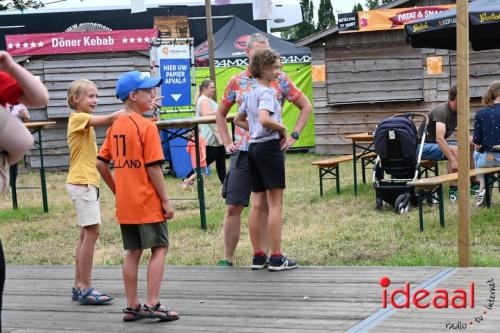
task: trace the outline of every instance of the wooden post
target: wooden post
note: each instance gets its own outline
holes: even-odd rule
[[[470,166],[469,121],[469,25],[468,0],[457,0],[456,6],[457,10],[457,85],[458,119],[458,190],[459,194],[458,211],[458,241],[459,263],[460,267],[470,267],[470,240],[469,236],[470,230],[470,185],[469,170]]]
[[[205,0],[206,19],[207,33],[208,50],[209,60],[210,78],[214,83],[216,88],[215,66],[214,61],[214,47],[213,30],[212,23],[211,4],[211,0]],[[215,90],[214,100],[217,100],[216,89]]]

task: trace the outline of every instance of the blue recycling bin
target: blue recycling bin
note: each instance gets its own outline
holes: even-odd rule
[[[186,139],[179,137],[175,137],[171,132],[185,132],[187,129],[172,129],[168,131],[160,131],[160,135],[162,143],[162,147],[165,159],[170,162],[173,169],[177,178],[183,178],[192,170],[191,159],[189,154],[186,149],[187,145]]]

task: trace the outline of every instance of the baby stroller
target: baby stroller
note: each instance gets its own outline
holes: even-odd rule
[[[427,131],[428,119],[427,115],[418,113],[404,113],[387,118],[380,122],[375,131],[374,136],[374,144],[375,150],[378,155],[375,164],[373,176],[373,184],[376,194],[376,209],[381,210],[384,202],[394,206],[395,211],[400,214],[406,212],[410,209],[411,203],[416,204],[416,198],[414,188],[406,183],[415,180],[419,177],[419,169],[425,136]],[[419,149],[417,153],[417,130],[413,120],[417,117],[423,118],[424,126]]]

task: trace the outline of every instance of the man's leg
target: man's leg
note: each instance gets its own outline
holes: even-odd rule
[[[232,156],[231,158],[229,171],[226,176],[223,185],[223,195],[227,207],[224,219],[224,260],[219,261],[219,265],[233,264],[235,250],[240,238],[241,222],[241,214],[245,206],[248,206],[250,199],[250,188],[248,160],[247,152],[238,152],[238,154]]]
[[[224,259],[232,263],[234,262],[234,253],[240,238],[241,226],[241,214],[244,208],[244,205],[228,205],[225,213],[223,229],[224,231]]]

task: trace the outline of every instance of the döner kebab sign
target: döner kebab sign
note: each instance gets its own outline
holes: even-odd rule
[[[138,29],[133,30],[96,31],[82,32],[52,33],[14,35],[9,35],[5,36],[6,46],[8,52],[13,56],[30,55],[64,54],[77,53],[110,52],[146,50],[150,49],[150,41],[158,36],[158,29]]]

